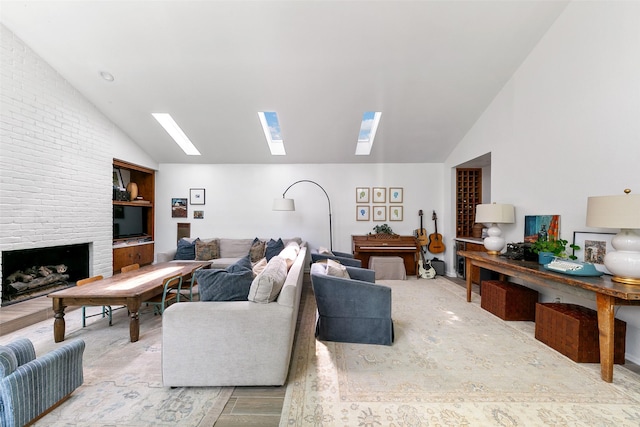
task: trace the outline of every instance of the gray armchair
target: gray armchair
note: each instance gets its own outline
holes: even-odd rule
[[[392,307],[391,288],[375,284],[375,272],[371,270],[345,266],[349,274],[349,279],[327,275],[327,265],[320,263],[311,265],[311,280],[318,310],[318,317],[316,327],[316,336],[318,340],[357,343],[391,345],[394,338],[393,322],[391,316]]]
[[[336,251],[332,251],[332,255],[326,254],[321,254],[314,250],[311,254],[312,263],[327,259],[331,259],[336,261],[346,266],[361,267],[361,262],[359,259],[355,259],[353,255],[349,253],[340,252]]]
[[[25,338],[20,338],[0,347],[0,425],[9,427],[25,425],[40,417],[52,407],[68,397],[78,387],[83,383],[83,376],[82,359],[85,346],[84,341],[79,339],[68,342],[36,359],[35,349],[31,341]]]

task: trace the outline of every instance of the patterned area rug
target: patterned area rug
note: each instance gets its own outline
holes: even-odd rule
[[[393,316],[395,328],[395,343],[389,346],[321,342],[314,339],[315,303],[312,293],[308,294],[293,357],[280,426],[609,426],[640,426],[640,376],[618,365],[614,369],[614,384],[601,381],[599,364],[578,364],[534,339],[534,322],[505,322],[480,308],[477,294],[472,304],[466,302],[465,289],[442,278],[434,280],[379,281],[393,289]]]
[[[65,315],[66,327],[65,340],[81,338],[86,344],[83,360],[84,384],[73,392],[69,399],[37,422],[35,426],[201,426],[211,427],[219,417],[232,392],[232,387],[176,388],[163,387],[161,371],[161,316],[154,316],[152,307],[143,307],[140,317],[140,340],[134,343],[129,342],[129,324],[126,309],[114,311],[113,326],[109,327],[107,318],[93,317],[87,320],[87,327],[81,327],[81,309],[73,310]],[[17,337],[28,337],[33,343],[39,356],[60,345],[53,342],[53,318],[1,337],[0,344],[6,343]],[[89,307],[92,313],[99,312],[101,308]]]

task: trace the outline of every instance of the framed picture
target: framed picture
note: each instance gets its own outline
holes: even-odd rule
[[[187,198],[172,198],[171,200],[172,218],[187,218]]]
[[[386,221],[386,206],[373,206],[373,221]]]
[[[205,189],[203,188],[193,188],[191,189],[190,190],[190,204],[193,205],[205,205]]]
[[[123,181],[122,174],[120,169],[114,167],[113,170],[112,179],[113,183],[113,187],[124,189],[125,187]]]
[[[196,219],[203,219],[204,217],[204,211],[200,210],[194,210],[193,214],[193,218]]]
[[[560,236],[560,215],[527,215],[525,217],[524,242],[528,242],[532,243],[537,241],[540,237],[551,240],[558,240]]]
[[[370,217],[370,206],[366,205],[360,205],[356,206],[356,220],[359,221],[369,221]]]
[[[597,270],[607,274],[611,274],[604,265],[604,258],[606,253],[613,250],[611,243],[612,238],[615,236],[615,233],[591,232],[573,232],[573,244],[579,246],[580,250],[574,250],[573,255],[577,257],[577,261],[593,263]]]
[[[396,206],[389,206],[389,220],[392,221],[403,221],[403,208],[404,207],[395,205]]]
[[[384,187],[373,187],[373,203],[386,203],[386,188]]]
[[[370,201],[369,187],[357,187],[356,190],[356,203],[369,203]]]
[[[403,201],[403,188],[399,187],[390,187],[389,190],[389,202],[392,203],[402,203]]]

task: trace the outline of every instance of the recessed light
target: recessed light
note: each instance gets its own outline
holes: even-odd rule
[[[114,76],[110,73],[105,71],[101,71],[100,74],[100,75],[105,81],[112,82],[114,81]]]

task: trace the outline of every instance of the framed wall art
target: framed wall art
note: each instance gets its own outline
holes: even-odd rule
[[[399,187],[390,187],[389,190],[389,202],[392,203],[402,203],[403,201],[403,188]]]
[[[172,218],[187,218],[187,198],[172,198],[171,200]]]
[[[356,220],[359,221],[369,221],[370,219],[370,206],[363,205],[360,205],[356,206]]]
[[[356,203],[369,203],[370,201],[369,199],[370,195],[369,188],[367,187],[357,187],[356,190]]]
[[[403,207],[401,206],[396,205],[394,206],[389,206],[389,220],[392,221],[403,221]]]
[[[193,214],[193,218],[196,219],[203,219],[204,217],[204,211],[200,210],[194,210]]]
[[[541,237],[550,240],[558,240],[560,236],[560,215],[527,215],[525,217],[524,242],[528,242],[532,243],[537,241]]]
[[[386,221],[386,206],[373,206],[373,221]]]
[[[373,187],[372,191],[373,193],[373,203],[386,203],[386,188],[384,187]]]
[[[191,189],[190,190],[190,204],[193,205],[205,205],[205,189],[203,188],[193,188]]]
[[[593,263],[597,270],[607,274],[611,274],[604,265],[604,258],[607,252],[614,250],[610,242],[616,233],[593,232],[577,232],[573,232],[573,244],[581,248],[573,251],[573,255],[577,257],[577,261]]]

